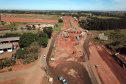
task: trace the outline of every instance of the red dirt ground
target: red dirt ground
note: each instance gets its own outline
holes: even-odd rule
[[[0,28],[0,31],[4,30],[8,30],[10,28]]]
[[[36,19],[23,19],[11,18],[1,18],[1,21],[8,22],[41,22],[54,23],[58,23],[58,20],[48,20]]]
[[[64,16],[63,23],[64,24],[62,28],[61,29],[61,30],[65,30],[69,28],[70,27],[69,20],[69,16]]]
[[[56,39],[56,41],[54,47],[54,51],[52,51],[54,55],[55,61],[53,61],[49,62],[50,67],[51,65],[51,71],[50,69],[51,75],[54,79],[54,84],[60,84],[58,80],[57,81],[58,77],[63,76],[66,80],[68,83],[69,84],[92,84],[91,80],[86,69],[84,65],[84,60],[82,60],[83,51],[82,50],[82,43],[85,37],[85,35],[82,37],[80,37],[80,41],[76,40],[76,36],[80,35],[78,34],[80,33],[69,33],[69,37],[68,38],[62,37],[62,33],[60,33]],[[68,17],[63,18],[66,19],[66,23],[64,23],[68,25],[66,26],[68,27],[69,21]],[[63,28],[62,29],[62,30],[67,29],[69,28]],[[74,50],[74,52],[76,53],[72,54]],[[56,51],[55,53],[53,52]],[[74,29],[73,31],[75,31]]]
[[[17,78],[19,79],[14,79],[1,82],[0,83],[1,84],[6,84],[15,82],[19,81],[23,81],[23,84],[24,84],[24,81],[26,81],[22,78]]]
[[[98,44],[97,44],[93,42],[91,43],[90,43],[89,47],[90,55],[90,59],[92,66],[95,65],[99,65],[99,67],[95,67],[93,68],[95,72],[97,75],[97,76],[101,82],[101,83],[108,84],[125,84],[126,82],[126,71],[120,66],[119,65],[108,52],[106,52],[104,48]],[[95,47],[100,46],[101,49],[98,49]]]
[[[106,51],[103,47],[96,43],[95,42],[95,46],[100,46],[101,48],[102,49],[97,49],[99,54],[103,60],[104,60],[111,70],[121,84],[126,84],[126,71],[116,62],[112,56],[113,55],[111,55],[107,52]]]

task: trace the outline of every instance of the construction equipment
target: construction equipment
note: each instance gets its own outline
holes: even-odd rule
[[[123,70],[126,70],[126,56],[124,56],[118,53],[116,53],[115,55],[114,53],[114,57],[117,62],[121,65],[123,65],[121,66],[125,69]]]

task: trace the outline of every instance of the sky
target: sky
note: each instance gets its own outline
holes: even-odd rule
[[[107,11],[126,11],[126,0],[0,0],[0,10],[90,10],[88,11],[92,10]]]

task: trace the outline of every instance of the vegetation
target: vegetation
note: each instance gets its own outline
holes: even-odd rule
[[[63,25],[63,23],[58,23],[53,29],[53,31],[61,31],[61,29]]]
[[[0,69],[4,69],[2,68],[12,66],[16,63],[15,60],[10,59],[6,59],[2,61],[0,61]]]
[[[24,23],[18,22],[12,22],[12,23],[8,25],[3,25],[5,26],[1,27],[0,28],[16,28],[20,25]]]
[[[125,19],[100,19],[96,18],[92,17],[94,18],[88,19],[85,21],[83,20],[79,22],[80,26],[83,28],[90,30],[113,30],[117,28],[121,29],[125,29],[126,27],[126,23],[125,25],[126,21]]]
[[[22,48],[21,50],[21,48],[17,50],[15,55],[17,59],[25,59],[23,63],[26,64],[31,63],[29,62],[34,62],[37,58],[38,60],[38,53],[37,55],[39,48],[39,44],[36,42],[31,43],[33,44],[29,44],[31,45],[25,48]]]
[[[22,48],[24,47],[28,47],[30,44],[36,40],[36,36],[38,36],[32,33],[24,33],[20,38],[19,42],[19,46]]]
[[[47,34],[49,38],[51,38],[52,30],[53,32],[52,27],[44,27],[43,30],[43,32]]]
[[[23,84],[23,81],[15,81],[17,82],[9,83],[7,84]]]
[[[21,34],[15,33],[6,33],[5,35],[1,36],[0,37],[1,38],[14,37],[21,36]]]
[[[118,33],[117,30],[112,31],[114,30],[108,30],[106,31],[91,31],[93,34],[93,39],[92,40],[96,42],[98,42],[105,45],[105,46],[113,52],[120,52],[122,54],[126,54],[126,38],[125,40],[126,36],[126,33],[123,32],[126,32],[126,30],[118,30]],[[108,36],[109,38],[107,41],[103,41],[98,39],[98,34],[100,34],[101,33],[105,33],[105,36]]]
[[[58,23],[63,23],[63,21],[64,20],[60,19],[59,18]]]

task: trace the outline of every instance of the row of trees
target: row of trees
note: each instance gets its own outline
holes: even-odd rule
[[[126,19],[104,19],[92,18],[94,19],[89,19],[85,21],[84,20],[80,21],[79,22],[80,26],[83,28],[90,30],[113,30],[117,28],[121,29],[125,29],[126,28],[126,24],[124,23],[126,23]]]

